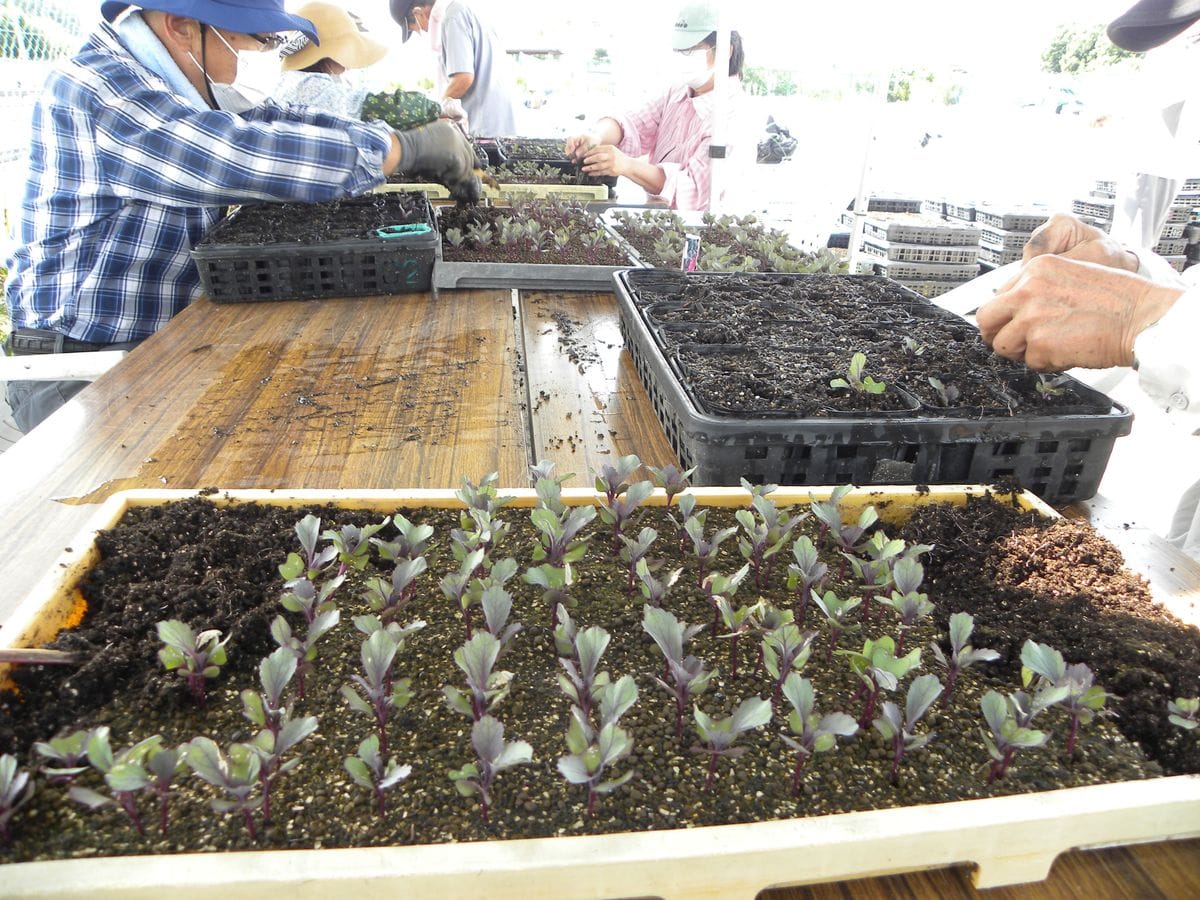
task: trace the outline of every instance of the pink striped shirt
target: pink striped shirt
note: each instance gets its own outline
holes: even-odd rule
[[[711,162],[708,155],[712,132],[712,104],[704,103],[704,114],[697,113],[688,87],[678,84],[636,112],[613,116],[622,129],[623,137],[617,146],[620,151],[632,157],[647,156],[650,163],[661,166],[666,175],[664,186],[657,198],[666,201],[671,208],[703,210],[708,209],[711,178]]]

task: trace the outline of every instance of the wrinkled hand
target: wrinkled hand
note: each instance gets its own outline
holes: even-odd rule
[[[588,150],[582,160],[581,170],[585,174],[595,176],[621,176],[627,174],[630,162],[630,158],[611,144],[601,144]]]
[[[1040,255],[1052,254],[1134,272],[1138,269],[1138,258],[1100,229],[1085,223],[1071,215],[1059,213],[1052,216],[1047,222],[1035,229],[1024,249],[1023,258],[1025,263]]]
[[[574,135],[566,138],[564,146],[565,153],[568,158],[580,163],[590,150],[595,147],[598,143],[591,135]]]
[[[477,163],[473,148],[457,127],[446,121],[438,121],[417,128],[397,132],[401,150],[401,156],[397,171],[430,177],[449,188],[455,199],[471,202],[477,202],[483,190],[475,170]]]
[[[1159,286],[1141,277],[1096,263],[1069,259],[1062,255],[1044,254],[1025,262],[1018,275],[998,290],[995,297],[975,314],[982,338],[997,354],[1042,371],[1059,371],[1076,366],[1095,368],[1132,364],[1134,340],[1141,331],[1159,319],[1181,294],[1182,290]]]

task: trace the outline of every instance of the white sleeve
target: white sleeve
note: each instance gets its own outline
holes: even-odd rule
[[[1139,267],[1136,274],[1159,284],[1175,286],[1184,286],[1187,281],[1195,282],[1194,277],[1190,279],[1177,272],[1167,260],[1147,249],[1129,248],[1138,259]]]
[[[1189,287],[1158,322],[1145,330],[1134,341],[1134,354],[1137,361],[1139,386],[1158,406],[1171,413],[1200,414],[1200,367],[1197,363],[1197,344],[1200,339],[1200,287]]]

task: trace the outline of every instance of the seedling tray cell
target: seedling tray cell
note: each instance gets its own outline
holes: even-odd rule
[[[224,303],[329,298],[423,292],[430,290],[432,272],[440,244],[428,198],[412,193],[371,194],[328,204],[266,204],[243,207],[218,226],[191,252],[205,293],[213,302]],[[334,204],[352,216],[361,216],[361,228],[355,236],[318,240],[251,244],[219,242],[223,234],[259,221],[268,230],[281,214],[290,217],[317,216],[326,212]],[[375,233],[375,228],[407,222],[428,228],[423,233],[383,239]]]
[[[976,250],[974,246],[953,247],[894,242],[883,240],[864,240],[862,247],[863,252],[869,255],[893,261],[924,263],[955,264],[972,264],[976,257]]]
[[[1159,236],[1161,240],[1175,240],[1183,237],[1186,223],[1168,223],[1163,226]]]
[[[668,439],[684,468],[697,467],[692,481],[704,485],[731,484],[744,477],[751,482],[789,485],[910,483],[937,484],[964,482],[988,484],[1011,477],[1052,503],[1065,503],[1094,496],[1116,438],[1130,432],[1133,417],[1127,409],[1071,379],[1071,385],[1105,412],[1069,414],[1041,412],[1018,415],[937,415],[928,410],[910,416],[865,418],[739,418],[711,415],[697,406],[663,354],[644,316],[644,306],[663,297],[682,276],[655,269],[619,271],[614,277],[626,347]],[[737,275],[762,285],[781,284],[780,279],[830,278],[826,276]],[[706,274],[685,277],[718,280],[735,276]],[[914,304],[927,304],[926,299],[913,295]],[[853,280],[865,276],[833,276]]]
[[[864,232],[866,236],[890,241],[943,246],[965,246],[978,244],[980,231],[974,226],[963,224],[952,224],[928,215],[899,213],[895,214],[872,215],[864,220]]]
[[[1166,220],[1166,224],[1185,224],[1191,220],[1193,206],[1191,203],[1177,204],[1172,204]]]
[[[960,204],[947,201],[945,204],[945,215],[951,218],[972,222],[975,221],[976,210],[973,204]]]

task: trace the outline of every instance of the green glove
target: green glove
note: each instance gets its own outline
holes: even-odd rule
[[[406,174],[416,174],[431,178],[446,186],[455,199],[477,203],[483,190],[476,169],[477,163],[473,147],[457,128],[445,121],[438,121],[421,127],[396,132],[401,147],[401,158],[397,171]]]

